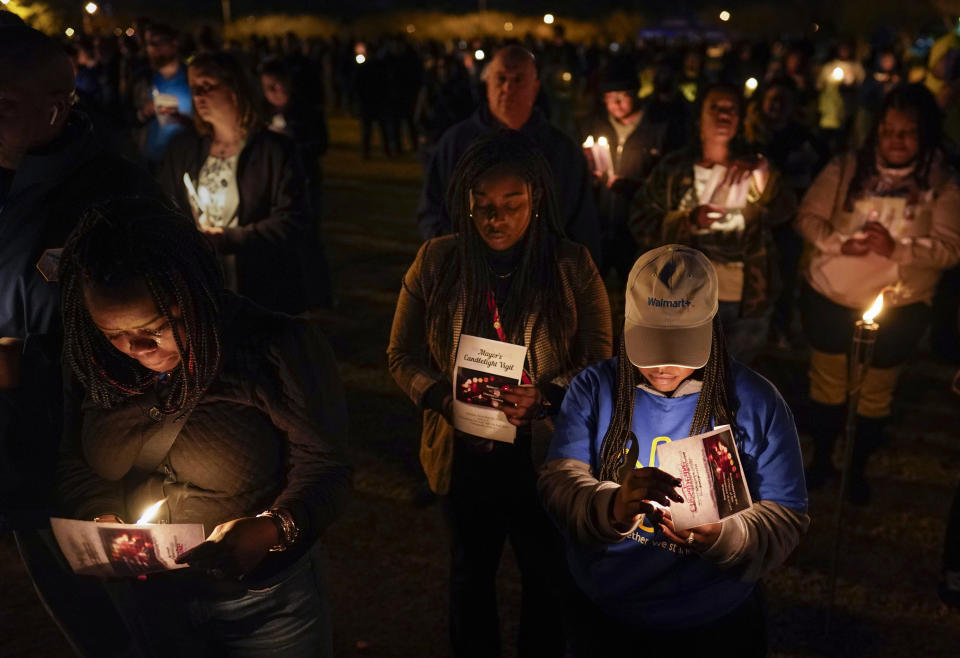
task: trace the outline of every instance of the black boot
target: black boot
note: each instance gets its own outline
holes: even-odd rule
[[[882,441],[883,430],[886,425],[888,418],[867,418],[858,415],[856,419],[856,435],[852,454],[846,494],[848,500],[852,503],[859,505],[863,505],[869,502],[871,494],[870,486],[866,479],[865,474],[866,465],[869,458],[878,448]]]
[[[807,490],[814,490],[821,487],[838,473],[832,464],[832,455],[834,443],[842,428],[846,409],[845,405],[831,405],[810,401],[808,408],[808,416],[807,421],[813,441],[813,454],[810,466],[805,471]]]

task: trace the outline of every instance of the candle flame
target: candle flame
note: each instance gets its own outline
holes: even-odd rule
[[[607,138],[604,136],[600,136],[597,140],[597,145],[603,147],[608,147],[609,145]]]
[[[149,506],[138,520],[136,525],[147,524],[152,522],[160,508],[166,501],[168,499],[164,498]]]
[[[876,318],[882,310],[883,306],[883,291],[877,297],[872,305],[862,316],[863,321],[868,324],[873,324]]]
[[[833,69],[832,74],[832,78],[837,81],[842,81],[845,77],[845,72],[843,68],[838,66]]]
[[[592,135],[588,135],[585,141],[583,142],[582,147],[585,148],[592,148],[594,145],[594,139]]]

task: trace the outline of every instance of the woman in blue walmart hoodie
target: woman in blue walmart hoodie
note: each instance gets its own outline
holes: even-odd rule
[[[756,581],[787,558],[809,524],[801,455],[792,414],[773,384],[728,356],[717,317],[717,275],[703,253],[678,245],[668,245],[645,253],[634,266],[628,281],[624,334],[618,356],[585,369],[573,380],[563,403],[539,486],[546,507],[568,537],[568,561],[582,596],[576,603],[576,656],[653,655],[653,651],[682,649],[690,656],[718,650],[725,655],[749,656],[767,654],[764,612]],[[669,513],[651,505],[682,501],[676,477],[657,468],[657,445],[703,432],[723,424],[732,425],[753,503],[748,510],[719,522],[676,532]],[[624,467],[630,445],[638,443],[636,468]]]

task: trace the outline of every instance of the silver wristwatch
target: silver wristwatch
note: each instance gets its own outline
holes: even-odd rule
[[[289,510],[282,508],[271,508],[257,515],[257,517],[270,517],[276,525],[280,539],[280,542],[269,549],[272,552],[284,551],[291,547],[297,540],[300,534],[300,529],[296,524]]]

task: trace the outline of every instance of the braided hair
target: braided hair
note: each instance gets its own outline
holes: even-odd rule
[[[186,412],[198,401],[219,371],[222,351],[219,310],[223,279],[211,247],[190,220],[158,201],[139,198],[122,198],[86,209],[64,248],[59,269],[64,338],[63,358],[97,405],[109,409],[156,386],[157,374],[116,349],[94,324],[86,305],[85,290],[95,288],[117,296],[145,285],[159,312],[169,323],[181,360],[171,373],[168,394],[160,402],[160,411],[166,415]],[[179,308],[179,318],[173,315],[172,306]]]
[[[525,236],[521,239],[519,264],[513,276],[509,293],[500,311],[502,324],[508,342],[522,344],[525,322],[532,313],[538,313],[538,323],[546,327],[551,345],[568,368],[570,359],[568,345],[573,329],[570,312],[565,305],[556,255],[557,244],[563,235],[559,222],[553,179],[549,165],[539,149],[530,139],[518,131],[504,130],[478,140],[471,145],[458,162],[447,196],[448,213],[452,217],[457,238],[457,247],[443,266],[444,276],[432,298],[427,300],[429,324],[433,335],[438,337],[441,355],[450,353],[454,339],[451,324],[458,303],[463,301],[464,309],[461,331],[466,334],[483,335],[493,322],[490,310],[482,301],[490,286],[490,268],[486,259],[487,246],[473,223],[471,203],[472,191],[482,179],[500,176],[516,176],[526,183],[530,194],[532,217]]]
[[[730,373],[729,358],[719,317],[714,316],[711,347],[708,363],[693,376],[702,379],[702,386],[688,434],[693,436],[710,430],[714,420],[718,425],[730,424],[736,438],[740,436],[735,423],[739,402],[735,396]],[[620,482],[620,473],[632,434],[631,428],[636,388],[641,381],[639,370],[631,363],[626,353],[625,342],[621,336],[618,354],[617,394],[612,419],[601,444],[599,479]]]
[[[909,84],[896,87],[887,94],[873,124],[869,137],[856,154],[856,167],[850,182],[844,204],[846,212],[852,212],[855,200],[862,196],[869,181],[878,174],[877,167],[877,151],[880,126],[889,111],[895,109],[913,117],[917,127],[919,141],[913,176],[921,190],[926,190],[930,188],[929,176],[940,146],[942,120],[940,110],[932,93],[923,84]]]

